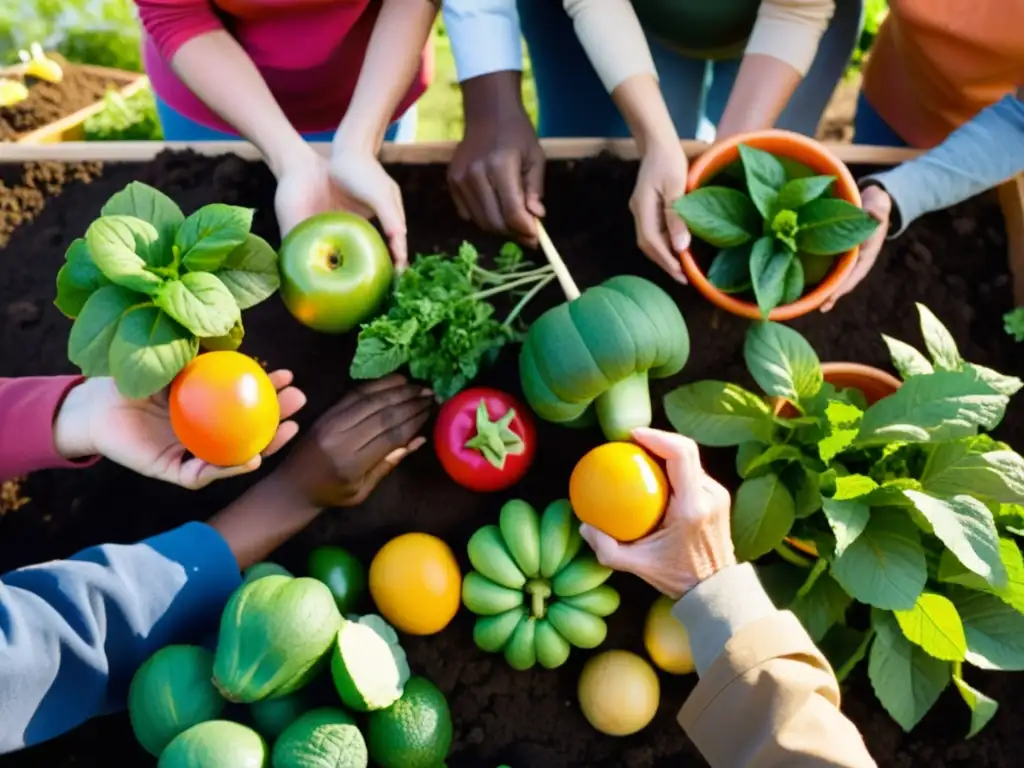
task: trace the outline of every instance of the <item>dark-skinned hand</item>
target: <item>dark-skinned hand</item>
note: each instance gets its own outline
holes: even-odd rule
[[[420,385],[409,383],[403,376],[394,375],[362,385],[350,392],[320,417],[306,435],[292,450],[279,470],[284,480],[305,500],[317,507],[344,507],[361,504],[385,476],[407,456],[425,443],[425,438],[417,436],[429,418],[434,402],[432,392]]]
[[[472,220],[485,231],[511,235],[528,246],[536,247],[538,242],[535,218],[544,216],[545,210],[542,202],[545,164],[545,156],[533,126],[521,103],[517,101],[491,110],[484,114],[475,115],[467,108],[466,132],[455,153],[448,169],[448,183],[458,214],[465,220]],[[469,99],[470,82],[462,85]]]

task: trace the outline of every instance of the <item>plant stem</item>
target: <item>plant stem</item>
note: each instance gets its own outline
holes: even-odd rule
[[[552,272],[534,286],[522,297],[509,314],[503,324],[506,328],[510,326],[525,306],[532,300],[534,296],[555,279],[555,276]]]
[[[531,614],[534,618],[539,619],[544,618],[546,614],[546,601],[551,595],[551,589],[546,580],[540,579],[532,579],[525,585],[524,590],[531,598]]]
[[[481,299],[507,292],[515,288],[526,285],[530,285],[538,281],[543,278],[535,276],[533,277],[516,279],[506,284],[497,286],[477,292],[466,297],[466,299]]]
[[[491,282],[501,283],[512,279],[516,279],[524,277],[536,276],[553,272],[549,264],[544,266],[530,270],[505,273],[499,273],[477,266],[472,267],[473,272],[480,274],[487,280]]]
[[[775,552],[788,562],[799,567],[807,569],[811,569],[815,565],[813,561],[797,553],[783,541],[779,545],[775,547]]]

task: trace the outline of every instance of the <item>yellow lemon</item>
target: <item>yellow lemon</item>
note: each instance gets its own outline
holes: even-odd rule
[[[651,659],[657,667],[670,674],[689,674],[695,670],[687,632],[683,625],[670,613],[674,603],[668,597],[660,596],[653,603],[647,616],[644,629],[644,645]]]

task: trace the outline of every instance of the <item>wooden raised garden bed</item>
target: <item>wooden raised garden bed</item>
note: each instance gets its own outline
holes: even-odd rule
[[[84,122],[103,108],[104,95],[110,87],[117,88],[123,97],[127,98],[145,86],[149,81],[144,75],[112,68],[67,63],[63,63],[64,79],[56,84],[30,78],[28,98],[18,104],[0,108],[0,142],[14,142],[30,144],[44,144],[82,140]],[[19,65],[0,70],[0,77],[22,78],[24,66]]]
[[[53,306],[54,280],[69,241],[82,235],[108,197],[135,179],[170,194],[187,213],[206,203],[223,202],[256,208],[254,232],[278,244],[271,175],[246,145],[198,145],[195,151],[148,145],[7,147],[0,174],[0,376],[70,373],[66,350],[69,321]],[[705,764],[674,719],[696,679],[661,675],[662,699],[658,716],[646,730],[621,740],[602,736],[588,726],[576,704],[576,683],[586,652],[575,652],[558,671],[513,672],[500,656],[484,655],[472,643],[473,616],[463,612],[437,636],[403,639],[413,669],[434,681],[448,697],[456,727],[449,767],[578,768],[646,768]],[[927,304],[946,323],[967,359],[1011,375],[1024,375],[1024,354],[1002,329],[1002,316],[1012,305],[1006,232],[999,206],[988,196],[924,218],[891,245],[869,278],[829,314],[814,313],[793,322],[825,360],[851,360],[892,370],[880,333],[921,345],[913,301]],[[652,384],[656,426],[667,427],[660,398],[678,384],[708,378],[750,384],[740,351],[748,322],[715,309],[692,289],[674,284],[639,253],[627,205],[636,177],[629,144],[616,142],[570,141],[549,143],[546,226],[582,289],[624,271],[654,280],[679,302],[694,342],[690,360],[680,376]],[[284,547],[275,560],[304,573],[306,553],[316,544],[339,543],[367,561],[390,536],[414,530],[436,534],[451,544],[465,569],[467,537],[478,527],[494,520],[501,502],[514,496],[541,506],[566,495],[568,476],[579,457],[603,439],[597,431],[575,431],[540,422],[537,466],[512,493],[481,496],[458,487],[443,473],[429,447],[402,464],[361,509],[329,512]],[[195,494],[146,480],[105,461],[85,472],[42,472],[22,481],[15,496],[31,500],[0,518],[0,571],[64,556],[97,542],[132,542],[190,520],[210,517],[256,478],[224,482]],[[880,766],[1017,766],[1022,743],[1017,722],[1024,696],[1019,677],[1006,673],[971,674],[972,683],[1000,702],[1000,712],[986,730],[967,743],[968,713],[952,688],[911,734],[904,734],[876,701],[864,665],[844,685],[844,705]],[[290,368],[310,399],[299,419],[304,428],[351,386],[347,373],[356,340],[316,334],[296,322],[275,297],[247,313],[244,351],[275,368]],[[493,255],[503,242],[460,221],[446,192],[445,165],[453,146],[387,147],[386,160],[404,195],[411,253],[453,252],[464,239]],[[109,765],[112,747],[129,752],[131,765],[153,765],[133,739],[126,715],[97,719],[60,740],[3,760],[4,765],[88,768]],[[655,592],[633,577],[616,574],[611,582],[623,595],[622,607],[609,620],[607,647],[644,653],[640,627]],[[909,157],[906,152],[841,146],[837,151],[859,173]],[[509,387],[518,381],[515,350],[507,349],[479,383]],[[734,449],[704,450],[707,469],[725,483],[735,483]],[[1024,444],[1024,409],[1011,407],[996,436],[1018,447]],[[563,297],[553,283],[531,304],[528,320]]]

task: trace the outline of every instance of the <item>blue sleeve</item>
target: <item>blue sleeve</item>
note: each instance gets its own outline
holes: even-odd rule
[[[203,523],[190,523],[133,545],[104,545],[87,549],[66,560],[26,567],[0,576],[0,755],[36,744],[69,731],[93,717],[123,708],[127,690],[136,668],[159,648],[171,643],[195,643],[217,625],[223,605],[242,580],[233,553],[218,532]]]
[[[899,229],[892,232],[892,237],[902,233],[910,223],[927,213],[947,208],[995,187],[1024,170],[1024,102],[1012,95],[1007,95],[997,103],[983,110],[973,119],[956,130],[941,144],[926,153],[891,170],[868,177],[865,181],[874,181],[886,189],[899,213]]]

